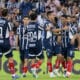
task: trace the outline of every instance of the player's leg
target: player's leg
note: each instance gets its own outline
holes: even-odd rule
[[[22,73],[23,77],[26,77],[26,74],[28,70],[27,63],[28,65],[28,59],[25,58],[24,61],[24,63],[22,67]]]
[[[29,60],[30,58],[31,62],[31,65],[30,63],[31,68],[31,72],[33,76],[33,77],[37,78],[38,76],[36,72],[37,68],[36,70],[36,62],[35,64],[36,60],[36,54],[35,56],[36,53],[35,48],[28,48],[26,51],[25,57]]]
[[[70,77],[71,75],[72,69],[73,65],[72,67],[73,63],[73,60],[69,57],[67,57],[67,68],[66,77]]]
[[[72,71],[73,63],[74,51],[74,46],[72,45],[71,44],[69,50],[68,48],[67,57],[67,69],[66,76],[69,77],[70,77]]]
[[[41,66],[44,60],[44,55],[42,49],[39,56],[37,56],[38,59],[36,63],[36,67],[38,70]]]
[[[53,73],[53,68],[52,61],[52,57],[48,57],[47,61],[47,65],[48,71],[50,75],[50,77],[55,77],[55,75]]]
[[[12,56],[12,55],[11,51],[10,53],[5,56],[8,58],[8,66],[13,79],[18,79],[20,77],[17,75],[16,74],[14,62],[14,60]]]
[[[67,68],[67,48],[66,47],[62,47],[62,61],[61,61],[63,69],[63,76],[65,77],[66,76]]]
[[[63,59],[61,52],[61,45],[57,44],[54,48],[56,50],[54,50],[56,54],[57,57],[55,61],[55,66],[53,72],[58,76],[60,76],[59,70],[61,62],[62,62],[62,57]]]
[[[37,48],[35,54],[36,52],[36,56],[32,58],[32,63],[31,68],[32,66],[31,71],[32,69],[33,76],[37,78],[38,76],[37,72],[36,72],[41,66],[43,62],[44,58],[43,51],[42,53],[42,48],[38,47],[40,48]],[[39,59],[34,58],[37,57]]]
[[[26,54],[27,54],[25,50],[20,49],[19,52],[20,50],[20,57],[21,63],[22,67],[21,65],[22,72],[22,76],[25,77],[26,77],[26,75],[28,68],[27,69],[28,59],[26,58]]]
[[[32,58],[34,59],[31,59],[31,71],[33,75],[33,77],[38,78],[37,69],[37,68],[36,64],[37,66],[36,62],[36,58]]]
[[[53,54],[52,49],[52,45],[50,43],[50,39],[46,39],[42,40],[44,41],[44,46],[46,51],[47,57],[47,61],[46,65],[47,63],[47,67],[49,74],[50,77],[55,77],[53,73],[53,70],[52,59]]]
[[[63,68],[64,68],[64,72],[66,72],[67,62],[66,63],[66,59],[63,55],[61,63]],[[65,52],[65,54],[66,54],[66,53]]]
[[[7,52],[4,54],[8,60],[8,66],[13,79],[16,79],[20,77],[17,75],[16,74],[14,62],[12,51],[12,50],[8,42],[6,43],[7,45],[6,44],[4,48],[3,46],[3,52]]]
[[[53,70],[52,59],[53,55],[52,50],[50,47],[46,50],[47,56],[47,66],[50,77],[55,77],[54,73],[53,75]]]

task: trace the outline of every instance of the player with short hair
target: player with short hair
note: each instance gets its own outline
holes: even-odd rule
[[[18,74],[17,76],[15,72],[14,63],[13,56],[11,46],[10,47],[9,35],[11,31],[11,27],[9,21],[7,20],[8,10],[7,9],[3,9],[2,12],[2,17],[0,17],[0,57],[1,59],[3,55],[5,55],[8,60],[8,65],[11,75],[12,73],[12,78],[16,80],[17,79],[19,78]],[[3,53],[4,53],[5,54],[3,54]]]
[[[71,71],[72,71],[72,67],[74,67],[72,66],[73,65],[73,61],[72,60],[74,58],[74,40],[76,39],[74,38],[74,33],[75,33],[74,29],[68,24],[68,16],[63,16],[64,19],[66,21],[63,23],[64,25],[62,27],[64,27],[65,29],[62,31],[62,53],[66,61],[66,72],[65,72],[65,77],[70,77],[71,74]],[[65,27],[66,27],[66,28]]]
[[[42,37],[41,32],[42,34],[42,29],[40,25],[38,24],[37,19],[37,14],[34,12],[33,12],[28,16],[30,16],[30,20],[31,20],[28,25],[26,30],[27,36],[27,43],[26,56],[24,56],[28,59],[31,59],[31,69],[33,76],[37,78],[38,76],[36,72],[37,69],[39,69],[43,61],[44,57],[42,49]],[[37,62],[34,61],[38,58]]]
[[[28,70],[27,63],[28,65],[28,59],[24,56],[28,53],[25,54],[25,50],[27,46],[26,42],[27,44],[27,33],[26,35],[25,31],[29,22],[29,17],[28,16],[24,16],[23,20],[22,21],[22,25],[21,23],[17,29],[17,47],[19,42],[19,46],[20,58],[22,66],[22,73],[23,77],[26,77],[26,74]]]
[[[54,13],[52,12],[54,11],[48,11],[47,14],[47,19],[45,23],[44,30],[44,41],[43,39],[44,46],[46,50],[48,59],[47,60],[47,64],[48,70],[50,73],[50,77],[55,77],[54,73],[53,75],[52,62],[52,56],[56,53],[57,54],[61,52],[60,46],[57,44],[56,39],[58,32],[62,31],[62,29],[56,28],[55,23],[55,17],[56,17]]]

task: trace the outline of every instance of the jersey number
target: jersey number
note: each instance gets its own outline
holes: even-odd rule
[[[37,39],[37,33],[35,32],[28,32],[28,41],[31,42],[35,42]]]

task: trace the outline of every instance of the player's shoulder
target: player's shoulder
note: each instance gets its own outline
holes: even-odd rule
[[[23,24],[19,24],[18,28],[23,28],[25,26]]]
[[[6,24],[4,23],[10,22],[8,20],[4,18],[0,18],[0,23]]]
[[[28,26],[29,25],[33,25],[38,26],[41,25],[36,21],[34,22],[29,22]]]
[[[51,24],[51,23],[47,18],[45,21],[45,26],[47,24]]]
[[[48,20],[46,20],[44,26],[44,27],[51,26],[52,27],[53,26],[52,22],[51,22]]]

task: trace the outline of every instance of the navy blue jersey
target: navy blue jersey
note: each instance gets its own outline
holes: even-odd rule
[[[69,31],[65,31],[67,30],[63,31],[62,32],[62,45],[63,47],[67,47],[70,41],[69,35]]]
[[[46,31],[46,28],[49,26],[53,28],[55,28],[55,26],[48,20],[46,20],[44,27],[44,40],[50,40],[50,44],[53,45],[51,44],[55,45],[56,41],[55,42],[56,37],[53,32],[49,31]],[[44,42],[44,44],[45,44],[45,43]]]
[[[11,31],[11,27],[10,23],[7,19],[3,18],[0,18],[0,57],[4,56],[3,55],[4,52],[5,54],[5,56],[8,58],[14,56],[12,54],[12,50],[10,45],[9,36],[9,32]],[[7,53],[5,53],[5,52],[6,52]]]
[[[16,17],[16,21],[20,23],[22,23],[22,15],[17,15]]]
[[[27,38],[28,42],[27,41],[28,45],[28,49],[29,48],[42,47],[42,42],[41,37],[42,39],[41,35],[42,29],[38,23],[36,22],[30,22],[28,25],[26,30],[27,34]]]
[[[26,47],[25,43],[26,45],[27,38],[27,34],[26,36],[25,32],[27,25],[25,27],[23,24],[21,25],[17,28],[17,34],[19,37],[19,45],[20,49],[24,49]]]
[[[70,24],[66,25],[69,27],[69,30],[62,31],[62,40],[64,47],[67,47],[71,40],[71,38],[72,40],[74,36],[77,32],[77,28],[76,24]]]
[[[78,24],[76,23],[72,23],[68,26],[70,26],[70,31],[72,35],[75,35],[78,31]]]
[[[8,20],[4,18],[0,18],[0,44],[2,41],[3,43],[5,39],[9,38],[9,33],[11,30],[11,26]]]

